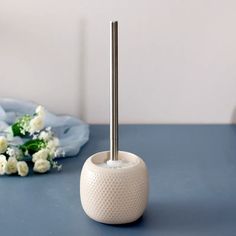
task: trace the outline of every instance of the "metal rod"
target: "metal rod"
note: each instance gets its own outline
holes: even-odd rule
[[[110,22],[110,160],[118,160],[118,23],[117,21],[114,21]]]

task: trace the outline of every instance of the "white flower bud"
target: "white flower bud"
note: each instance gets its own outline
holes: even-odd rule
[[[17,166],[18,174],[21,176],[27,176],[29,171],[29,169],[27,163],[24,161],[19,161],[18,163],[17,161]]]
[[[58,147],[60,143],[58,138],[54,137],[53,139],[48,142],[47,147],[49,150],[54,150]]]
[[[43,106],[39,105],[36,109],[36,111],[35,111],[37,115],[43,118],[45,117],[45,108]]]
[[[20,159],[21,153],[19,149],[15,147],[8,147],[6,151],[6,153],[10,156],[8,157],[13,157],[17,159]]]
[[[45,141],[49,141],[52,137],[52,132],[50,131],[46,132],[48,131],[41,131],[38,137],[40,139]]]
[[[7,149],[8,143],[5,137],[1,136],[0,139],[0,153],[4,153]]]
[[[6,156],[4,155],[0,155],[0,175],[4,175],[5,173],[5,168],[7,163]]]
[[[41,116],[37,116],[35,117],[30,121],[29,126],[30,126],[29,130],[30,134],[32,134],[36,132],[38,132],[44,128],[44,120]]]
[[[35,162],[33,170],[36,172],[40,173],[44,173],[48,171],[49,169],[50,171],[50,162],[46,160],[40,159]]]
[[[32,162],[35,162],[40,159],[46,160],[48,158],[49,154],[48,150],[46,149],[42,149],[37,152],[33,154],[32,158]]]
[[[6,164],[5,168],[5,172],[8,174],[13,174],[17,172],[17,161],[15,157],[9,157],[9,158]]]

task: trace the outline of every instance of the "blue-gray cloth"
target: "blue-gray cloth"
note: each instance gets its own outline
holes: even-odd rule
[[[88,141],[89,137],[89,125],[80,120],[74,117],[65,115],[61,116],[58,116],[46,111],[45,123],[45,127],[52,127],[52,130],[59,139],[60,141],[60,148],[63,154],[64,151],[66,157],[73,156],[77,155],[83,145]],[[4,132],[5,129],[15,122],[17,118],[23,115],[28,114],[33,115],[38,104],[31,102],[20,100],[1,98],[0,101],[0,132]],[[17,142],[21,142],[21,138],[18,138]]]

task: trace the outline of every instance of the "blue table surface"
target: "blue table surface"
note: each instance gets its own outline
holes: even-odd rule
[[[230,125],[120,125],[120,149],[136,153],[144,159],[149,169],[150,185],[150,192],[148,206],[142,218],[132,224],[116,226],[97,223],[86,216],[81,207],[79,191],[80,173],[84,161],[92,154],[109,148],[109,127],[105,125],[92,125],[91,130],[91,135],[89,143],[85,145],[77,157],[61,160],[63,171],[59,173],[55,171],[44,175],[35,175],[25,178],[14,176],[6,176],[0,177],[0,236],[7,236],[66,236],[113,235],[176,235],[183,235],[231,236],[236,235],[236,126]]]

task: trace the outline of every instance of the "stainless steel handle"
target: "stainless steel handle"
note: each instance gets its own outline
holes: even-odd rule
[[[114,21],[110,22],[110,160],[118,160],[118,23],[117,21]]]

